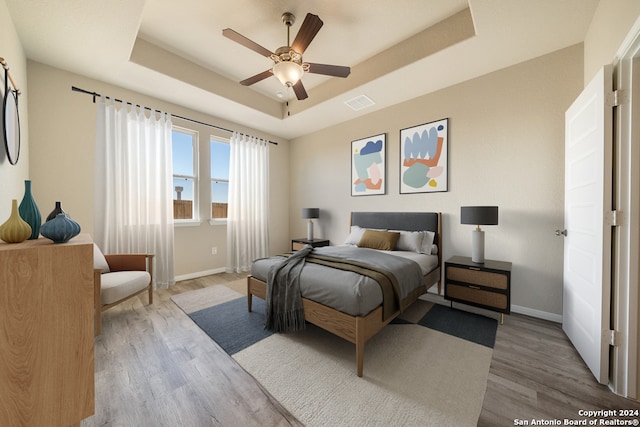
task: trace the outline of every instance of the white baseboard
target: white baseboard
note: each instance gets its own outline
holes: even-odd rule
[[[542,311],[526,307],[514,305],[511,306],[511,311],[515,313],[521,314],[550,321],[557,323],[562,323],[562,315]]]
[[[193,279],[205,276],[216,274],[223,273],[227,270],[223,267],[221,268],[192,273],[187,274],[178,276],[175,277],[175,281],[178,282],[179,281]]]
[[[562,323],[562,315],[547,312],[526,307],[511,304],[511,312],[526,315],[532,317],[554,322],[557,323]],[[432,286],[427,292],[432,295],[438,296],[436,286]],[[444,298],[443,295],[439,297]]]

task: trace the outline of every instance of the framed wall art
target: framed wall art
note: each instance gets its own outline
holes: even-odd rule
[[[378,195],[386,194],[386,133],[373,136],[353,141],[351,142],[351,170],[352,174],[351,187],[351,196]]]
[[[448,184],[448,118],[400,130],[400,194],[435,192],[446,192]]]

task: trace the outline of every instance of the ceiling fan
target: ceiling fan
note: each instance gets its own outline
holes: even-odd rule
[[[274,53],[233,30],[229,28],[223,30],[223,36],[228,38],[274,61],[274,66],[270,69],[248,78],[240,82],[242,85],[249,86],[275,74],[282,84],[288,87],[292,87],[298,100],[305,100],[308,96],[301,80],[302,75],[306,72],[344,78],[350,74],[350,67],[303,62],[302,55],[323,25],[323,21],[316,15],[309,13],[307,14],[297,35],[292,44],[290,42],[290,29],[295,21],[295,17],[292,13],[286,12],[282,15],[282,19],[287,28],[287,45],[278,48]]]

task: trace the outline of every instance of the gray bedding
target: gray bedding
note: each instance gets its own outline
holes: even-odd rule
[[[374,280],[356,273],[327,267],[313,263],[307,262],[302,270],[300,277],[300,288],[302,296],[353,316],[365,315],[382,303],[382,294],[379,284]],[[313,249],[313,253],[320,255],[365,262],[393,272],[400,285],[400,300],[417,288],[424,287],[423,275],[428,266],[421,266],[416,262],[404,256],[391,255],[394,252],[383,252],[369,249],[346,246],[327,246]],[[252,265],[251,274],[255,277],[266,282],[270,267],[282,261],[283,257],[272,257],[254,261]],[[437,256],[426,256],[436,259],[432,261],[434,269],[437,265]]]

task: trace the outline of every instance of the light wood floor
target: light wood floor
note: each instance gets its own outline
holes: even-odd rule
[[[147,297],[141,295],[103,313],[103,332],[95,341],[95,397],[96,406],[95,414],[82,422],[82,426],[160,427],[239,426],[300,426],[301,424],[190,320],[169,298],[174,294],[239,279],[246,275],[220,274],[199,279],[180,282],[168,290],[156,290],[153,305],[147,305]]]
[[[175,294],[217,284],[224,284],[244,277],[237,274],[219,274],[178,283],[169,290],[156,290],[153,305],[147,305],[146,296],[141,296],[105,312],[103,316],[103,334],[96,339],[95,348],[96,382],[96,414],[82,422],[82,426],[287,426],[302,425],[194,324],[169,298]],[[499,327],[479,426],[513,426],[515,420],[579,418],[578,409],[640,409],[640,403],[618,397],[596,382],[557,324],[515,314],[505,317],[505,324]]]

